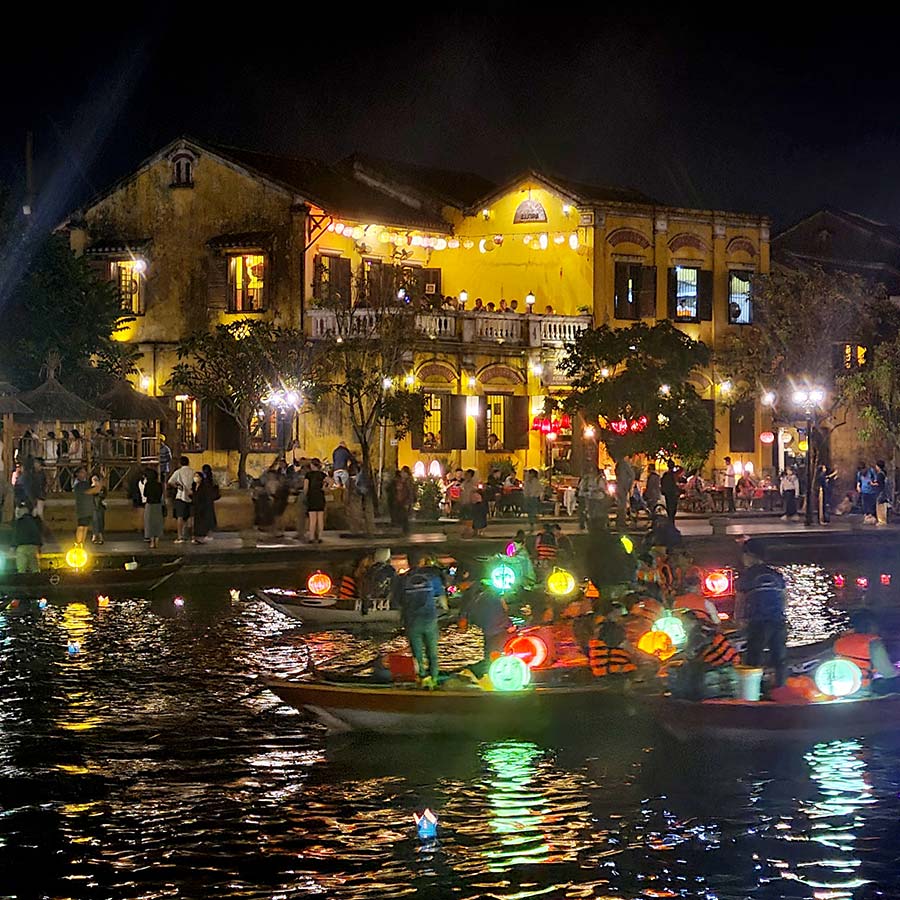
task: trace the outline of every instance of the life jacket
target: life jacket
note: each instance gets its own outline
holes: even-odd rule
[[[864,685],[871,681],[873,670],[870,647],[871,642],[878,639],[878,635],[854,633],[850,633],[839,636],[832,647],[836,655],[851,660],[861,669]]]
[[[589,643],[589,662],[592,673],[595,677],[604,677],[608,675],[625,674],[636,671],[636,666],[628,653],[623,649],[616,647],[610,647],[604,642],[598,638],[592,638]]]
[[[341,579],[339,587],[339,599],[350,599],[358,597],[357,583],[355,577],[351,575],[343,575]]]
[[[552,560],[557,558],[558,548],[555,538],[551,535],[543,532],[537,536],[535,546],[537,556],[539,560]]]
[[[718,632],[714,634],[710,643],[703,652],[702,657],[702,661],[707,665],[711,667],[715,667],[735,665],[740,661],[740,657],[736,650],[724,636]]]
[[[719,621],[718,617],[718,613],[711,601],[695,593],[689,593],[676,596],[673,606],[674,610],[688,610],[717,625]]]

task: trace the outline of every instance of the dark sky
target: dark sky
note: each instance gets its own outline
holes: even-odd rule
[[[714,28],[705,24],[706,8],[680,5],[680,19],[647,18],[621,21],[569,11],[567,5],[483,4],[485,15],[408,13],[406,7],[381,6],[369,21],[351,4],[332,2],[312,14],[282,14],[218,5],[213,16],[200,5],[160,7],[144,19],[53,17],[52,34],[35,33],[41,23],[8,24],[2,67],[5,121],[0,133],[0,180],[19,188],[25,129],[35,130],[41,218],[56,223],[73,206],[182,132],[261,149],[335,159],[356,150],[440,166],[476,170],[499,181],[528,166],[591,181],[635,187],[667,203],[768,213],[779,227],[827,203],[900,224],[900,67],[897,63],[896,22],[864,14],[861,23],[790,26],[751,4],[734,5],[742,20]]]

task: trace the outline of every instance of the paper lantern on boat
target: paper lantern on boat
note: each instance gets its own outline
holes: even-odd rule
[[[816,686],[822,693],[829,697],[836,698],[849,696],[859,691],[862,685],[862,674],[860,668],[851,660],[843,658],[836,658],[822,662],[816,670],[814,678]]]
[[[631,538],[627,535],[622,535],[620,539],[622,545],[626,552],[630,554],[634,551],[634,544]]]
[[[531,680],[531,671],[527,664],[517,656],[500,656],[492,662],[489,671],[490,680],[494,690],[503,692],[510,691],[520,691],[527,687]]]
[[[649,655],[657,658],[661,661],[665,661],[670,658],[675,654],[676,650],[671,638],[665,631],[656,631],[650,630],[641,635],[637,643],[638,650]]]
[[[491,571],[490,579],[493,587],[499,591],[506,591],[510,590],[515,586],[516,580],[516,574],[513,568],[506,564],[500,564]]]
[[[426,808],[421,815],[413,813],[414,818],[417,828],[417,832],[420,840],[434,840],[437,836],[437,830],[438,818],[430,809]]]
[[[662,616],[655,621],[652,626],[652,631],[661,631],[668,635],[675,647],[680,647],[687,641],[687,635],[684,626],[680,619],[673,615],[668,614]]]
[[[333,584],[331,577],[326,573],[320,571],[316,571],[310,575],[307,581],[307,588],[309,592],[317,596],[323,596],[331,591]]]
[[[546,584],[548,591],[555,596],[562,597],[570,594],[576,589],[576,579],[569,571],[560,568],[556,568],[548,575]]]
[[[538,635],[526,633],[514,636],[505,644],[503,652],[504,656],[514,656],[520,659],[530,668],[539,668],[548,659],[549,653],[547,643]]]
[[[706,574],[703,583],[704,592],[712,597],[724,596],[732,592],[732,580],[731,573],[727,570],[714,570]]]
[[[88,556],[84,548],[78,545],[75,545],[66,552],[65,560],[68,566],[75,569],[83,568],[87,564]]]

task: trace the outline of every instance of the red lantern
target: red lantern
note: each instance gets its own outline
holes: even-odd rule
[[[332,580],[329,575],[320,571],[317,571],[310,575],[307,581],[307,588],[309,592],[317,596],[323,596],[331,591],[333,584]]]
[[[707,573],[703,581],[703,592],[705,596],[719,597],[731,594],[733,589],[733,576],[731,570],[727,569],[714,570]]]
[[[628,429],[628,424],[626,420],[623,419],[618,421],[613,421],[609,423],[611,430],[617,434],[621,435],[626,433]]]
[[[569,415],[563,414],[561,418],[561,425],[563,429],[571,429],[571,419]]]
[[[538,668],[547,660],[549,653],[546,642],[539,636],[532,634],[522,634],[514,637],[507,642],[504,648],[504,656],[516,656],[524,661],[529,668]]]
[[[771,431],[767,431],[760,434],[760,439],[761,443],[768,445],[772,444],[775,440],[775,436]]]

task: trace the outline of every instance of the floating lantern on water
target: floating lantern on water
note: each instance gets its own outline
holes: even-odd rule
[[[500,656],[492,662],[489,671],[490,680],[494,690],[502,692],[520,691],[527,687],[531,680],[531,671],[528,665],[518,656]]]
[[[40,598],[38,601],[38,608],[42,610],[46,609],[48,605],[48,602],[46,598]]]
[[[229,591],[230,598],[232,602],[239,602],[241,595],[240,590],[232,588]]]
[[[661,631],[668,635],[675,647],[679,647],[685,643],[687,639],[687,635],[683,624],[680,619],[670,613],[662,616],[653,623],[652,628],[653,631]]]
[[[65,556],[65,560],[68,566],[77,570],[83,568],[87,563],[88,557],[87,553],[81,545],[73,545],[67,552]]]
[[[661,661],[665,661],[675,654],[676,650],[672,640],[666,632],[661,630],[651,630],[644,633],[639,639],[637,645],[638,650],[652,656],[657,658]]]
[[[844,589],[846,583],[844,575],[840,573],[836,573],[833,577],[833,581],[836,588],[840,589]]]
[[[548,575],[546,584],[548,591],[555,596],[562,597],[570,594],[576,589],[576,578],[568,571],[561,568],[556,568]]]
[[[865,576],[857,577],[856,582],[857,587],[863,590],[868,589],[869,585],[869,579]]]
[[[626,552],[630,554],[634,551],[634,544],[631,538],[627,535],[622,535],[620,539],[622,545]]]
[[[181,596],[177,596],[173,599],[173,603],[176,608],[180,608],[184,607],[185,603],[185,599]]]
[[[413,815],[417,828],[417,832],[420,840],[434,840],[437,836],[438,817],[427,807],[420,816],[416,812]]]
[[[703,581],[703,587],[704,593],[710,596],[717,597],[728,595],[732,592],[733,578],[731,571],[726,569],[714,570],[707,573]]]
[[[108,596],[104,595],[98,595],[97,599],[97,603],[99,608],[105,608],[109,606],[110,600]]]
[[[887,586],[891,585],[891,575],[886,573],[882,573],[880,577],[880,581],[882,585]]]
[[[77,655],[80,651],[80,643],[75,640],[71,640],[68,644],[68,654],[71,656]]]
[[[309,592],[317,596],[322,596],[331,591],[333,584],[331,577],[326,573],[320,571],[316,571],[310,575],[307,581],[307,588]]]
[[[516,580],[516,574],[513,568],[506,564],[500,564],[491,571],[490,577],[491,583],[495,589],[502,592],[511,590],[515,586]]]
[[[20,599],[12,599],[8,605],[10,609],[15,609],[19,608],[20,604]]]
[[[858,691],[862,685],[862,674],[860,668],[851,660],[843,658],[836,658],[823,662],[816,670],[814,678],[816,686],[821,693],[834,698],[850,696]]]
[[[504,647],[504,656],[513,656],[519,658],[530,668],[539,668],[547,660],[549,653],[547,644],[540,636],[533,634],[520,634],[510,639]]]

